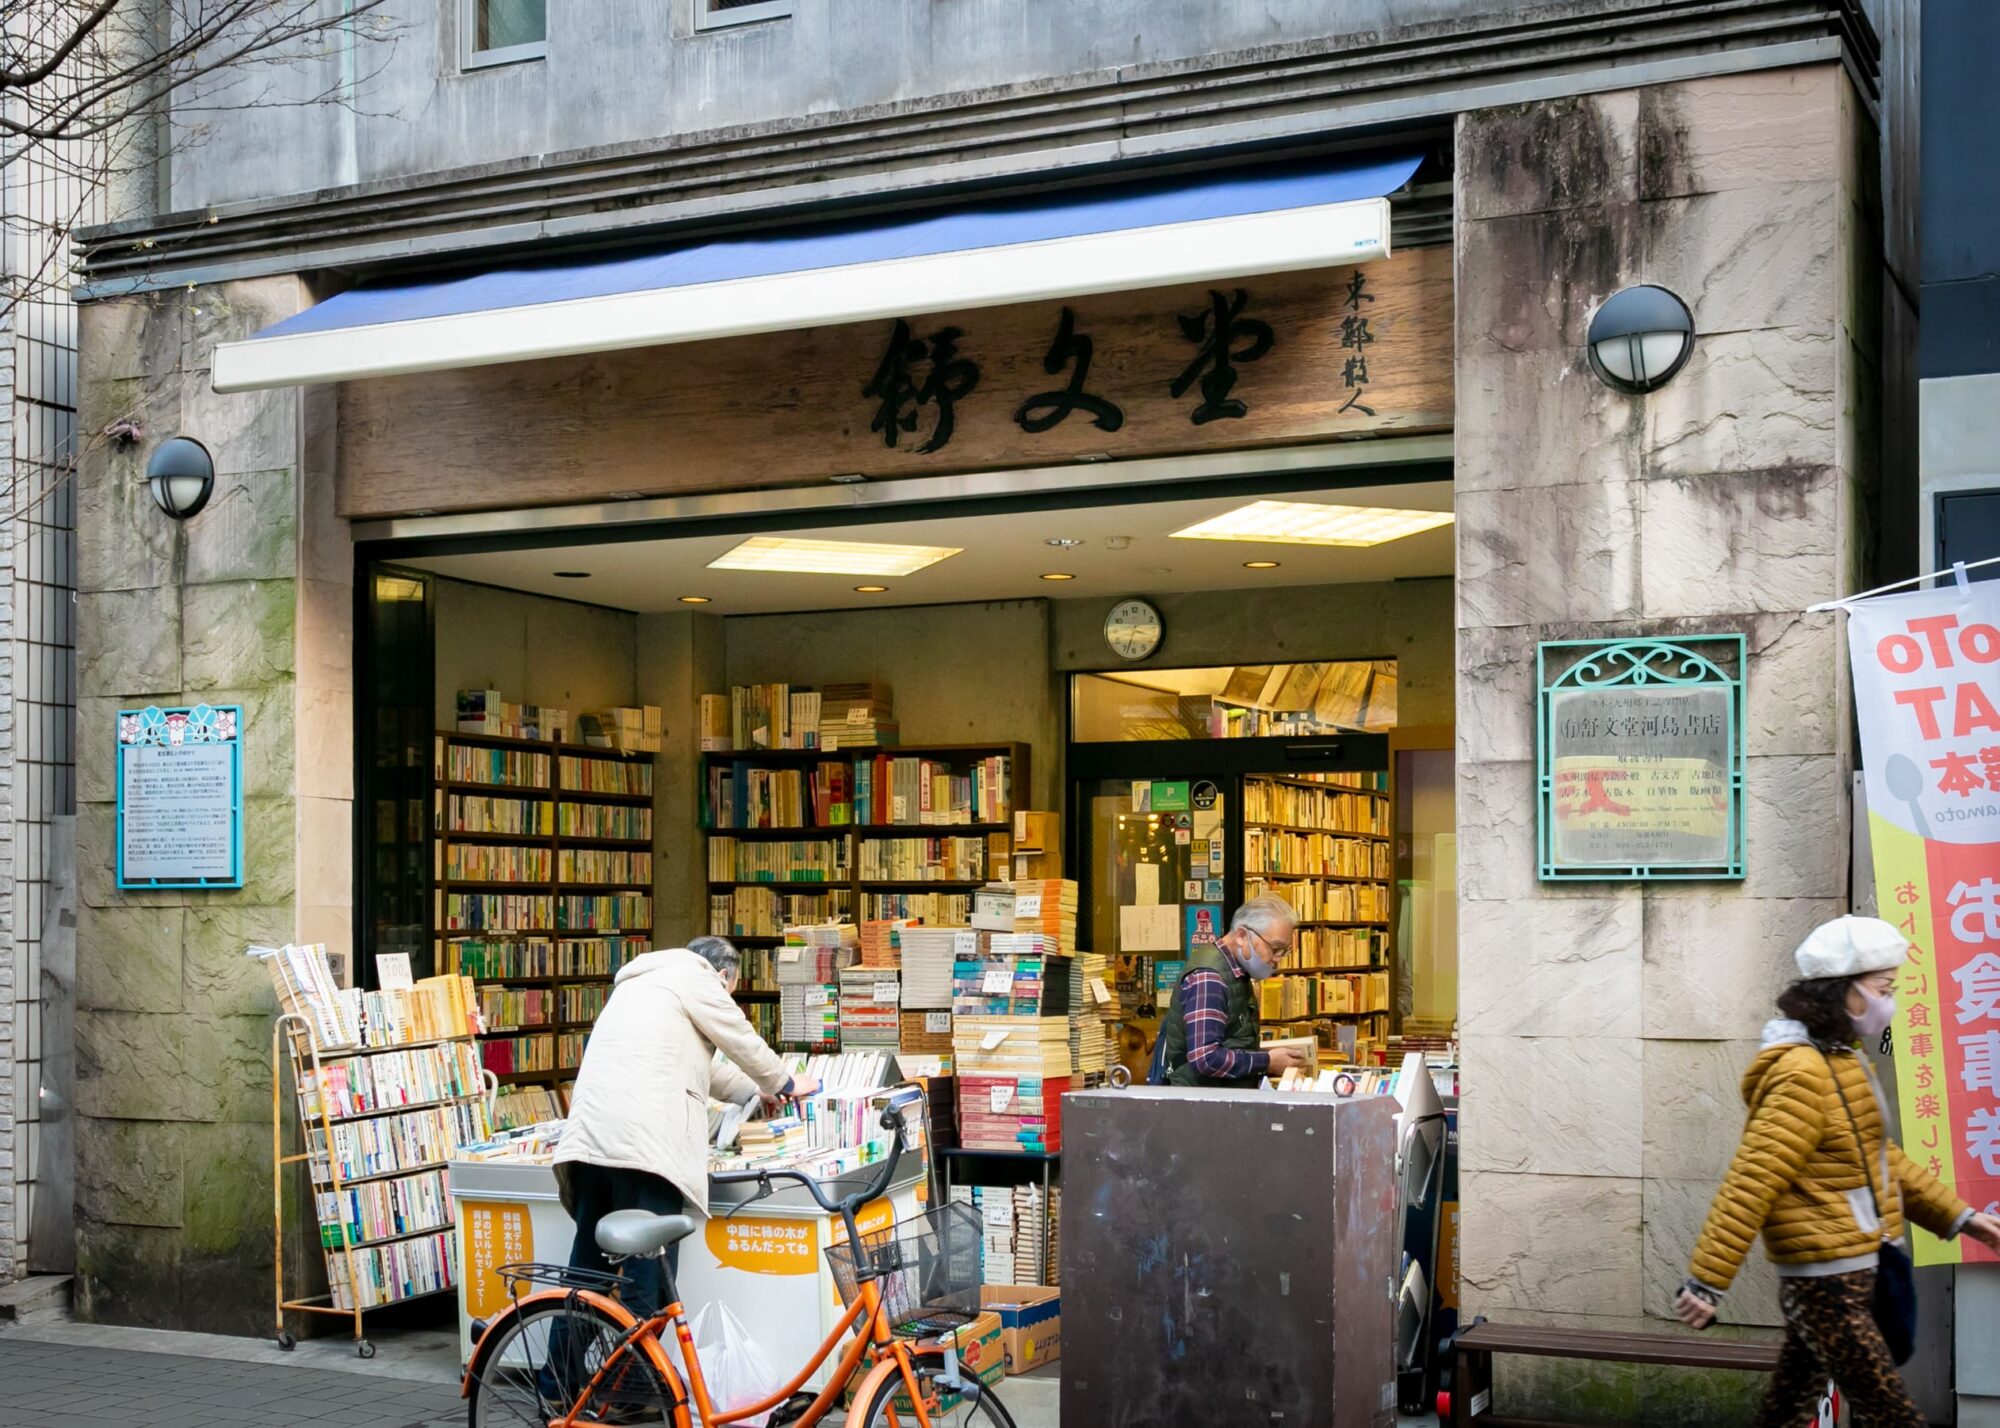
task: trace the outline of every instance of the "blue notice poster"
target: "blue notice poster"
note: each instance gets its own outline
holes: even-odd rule
[[[1208,903],[1196,903],[1184,907],[1185,928],[1184,949],[1190,957],[1202,948],[1216,946],[1222,931],[1221,905]]]

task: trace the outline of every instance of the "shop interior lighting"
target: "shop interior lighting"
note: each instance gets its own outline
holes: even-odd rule
[[[855,585],[854,590],[858,593],[885,593],[889,587],[877,584]]]
[[[1454,520],[1451,512],[1375,507],[1359,507],[1308,502],[1260,500],[1172,533],[1172,538],[1253,541],[1268,543],[1358,548],[1370,547],[1450,524]]]
[[[695,605],[711,603],[711,597],[699,595],[684,595],[678,598],[679,603]]]
[[[902,545],[788,537],[758,536],[748,538],[727,553],[710,562],[708,568],[773,573],[797,573],[887,577],[908,576],[961,552],[961,548]]]
[[[1045,581],[1067,581],[1076,578],[1073,574],[1061,572],[1042,573],[1039,578]]]
[[[1278,568],[1281,562],[1270,560],[1254,560],[1244,562],[1244,569],[1263,570]]]

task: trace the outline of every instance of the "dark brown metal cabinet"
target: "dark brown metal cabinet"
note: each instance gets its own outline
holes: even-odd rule
[[[1065,1099],[1061,1270],[1063,1337],[1062,1420],[1095,1428],[1252,1428],[1386,1428],[1394,1422],[1392,1289],[1398,1254],[1397,1194],[1393,1169],[1397,1106],[1390,1098],[1343,1102],[1326,1095],[1146,1088],[1076,1093]]]

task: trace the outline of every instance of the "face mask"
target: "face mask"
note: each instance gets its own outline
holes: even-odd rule
[[[1249,943],[1255,940],[1250,938],[1239,956],[1239,960],[1252,980],[1261,982],[1276,974],[1278,969],[1275,963],[1267,960]]]
[[[1857,987],[1867,1005],[1865,1011],[1857,1016],[1851,1014],[1851,1020],[1859,1036],[1866,1041],[1873,1041],[1886,1029],[1894,1017],[1896,1006],[1893,992],[1887,996],[1877,996],[1864,987]]]

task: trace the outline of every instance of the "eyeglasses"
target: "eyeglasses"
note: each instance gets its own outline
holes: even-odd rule
[[[1246,924],[1245,929],[1258,939],[1271,953],[1274,959],[1282,959],[1290,954],[1292,947],[1291,943],[1280,944],[1274,943],[1257,929]]]

